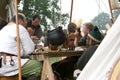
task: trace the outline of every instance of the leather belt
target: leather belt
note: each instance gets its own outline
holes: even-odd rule
[[[6,57],[9,56],[10,58],[10,65],[13,66],[14,66],[15,63],[13,59],[12,60],[12,56],[17,56],[15,55],[3,52],[0,52],[1,56],[3,56],[3,63],[6,64]]]
[[[16,55],[8,53],[2,52],[0,52],[1,56],[5,56],[3,55],[10,56],[16,56]]]

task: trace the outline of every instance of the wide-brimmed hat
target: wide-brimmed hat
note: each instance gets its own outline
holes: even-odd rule
[[[91,39],[99,43],[102,41],[102,35],[97,26],[96,25],[93,29],[88,35]]]

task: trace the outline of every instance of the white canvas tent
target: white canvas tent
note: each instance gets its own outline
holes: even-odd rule
[[[104,39],[98,48],[95,52],[94,54],[89,61],[81,73],[77,79],[78,80],[109,80],[110,75],[113,68],[116,62],[120,57],[120,15],[117,20],[115,22],[112,27],[109,31]],[[113,79],[116,80],[118,79]],[[120,68],[119,66],[118,68]],[[119,78],[118,80],[120,80]]]

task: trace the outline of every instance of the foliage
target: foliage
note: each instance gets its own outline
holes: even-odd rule
[[[115,19],[119,16],[120,12],[120,9],[115,9],[113,12]]]
[[[98,15],[99,16],[94,17],[94,19],[92,21],[93,24],[99,26],[101,30],[102,29],[106,29],[105,26],[107,22],[108,24],[112,25],[110,17],[110,15],[106,13],[103,12]],[[117,18],[118,17],[120,13],[120,9],[115,9],[114,11],[113,9],[113,14],[115,18],[116,20]]]
[[[94,19],[92,21],[93,24],[97,26],[102,30],[105,30],[106,29],[105,26],[107,23],[111,25],[112,25],[109,14],[103,12],[98,15],[99,16],[94,17]]]
[[[21,0],[21,4],[23,5],[23,9],[19,9],[19,11],[25,14],[28,19],[31,19],[33,15],[38,14],[41,16],[41,25],[44,26],[44,31],[46,31],[52,27],[56,27],[57,26],[61,23],[64,24],[62,25],[66,25],[67,19],[68,21],[69,15],[67,14],[61,14],[60,16],[60,8],[58,4],[59,2],[59,0]],[[19,3],[18,8],[20,8],[20,4]],[[60,18],[61,16],[61,19]],[[60,21],[61,20],[61,22]]]

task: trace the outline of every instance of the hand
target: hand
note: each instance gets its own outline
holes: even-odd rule
[[[45,37],[42,36],[40,39],[41,41],[45,41]]]
[[[37,43],[39,39],[37,36],[31,36],[32,39],[34,43]]]
[[[79,34],[80,33],[76,30],[74,34],[75,37],[78,37]]]
[[[32,36],[30,37],[34,40],[38,40],[40,39],[36,36]]]

